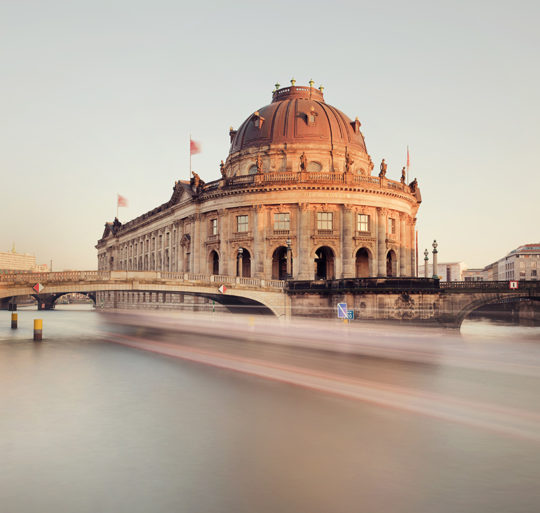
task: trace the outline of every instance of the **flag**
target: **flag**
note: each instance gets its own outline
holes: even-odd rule
[[[128,206],[128,202],[127,199],[119,194],[117,196],[117,206],[120,207],[126,207]]]
[[[192,155],[197,154],[201,152],[201,144],[195,141],[190,138],[190,154]]]
[[[409,148],[407,145],[407,170],[409,170],[410,164]]]

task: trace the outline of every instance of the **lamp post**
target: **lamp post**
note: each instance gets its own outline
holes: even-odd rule
[[[426,279],[428,276],[428,253],[427,247],[424,252],[424,262],[425,264],[424,275]]]
[[[437,249],[438,245],[436,240],[434,240],[432,245],[433,249],[433,279],[439,279],[437,272],[438,272],[437,263],[437,259],[438,253]]]
[[[286,242],[287,246],[286,263],[286,276],[288,280],[292,278],[292,255],[291,240],[289,237]]]
[[[241,246],[238,250],[238,276],[241,277],[243,276],[243,249]]]

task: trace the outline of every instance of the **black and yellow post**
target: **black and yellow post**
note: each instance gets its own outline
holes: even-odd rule
[[[12,312],[11,317],[11,329],[17,329],[18,327],[18,314],[14,312]]]
[[[34,319],[34,331],[33,340],[36,341],[41,341],[42,339],[42,319]]]

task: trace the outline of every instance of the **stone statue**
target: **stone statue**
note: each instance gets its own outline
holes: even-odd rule
[[[406,180],[406,169],[404,166],[402,169],[401,179],[400,180],[402,184],[405,184]]]
[[[409,185],[410,188],[412,193],[416,192],[417,187],[418,185],[416,177],[414,179]]]
[[[199,193],[201,188],[205,185],[205,183],[195,171],[192,171],[193,176],[190,181],[190,184],[195,193],[197,194]]]
[[[302,172],[308,171],[307,170],[307,157],[306,159],[305,153],[302,153],[300,157],[300,167]]]
[[[354,164],[354,162],[350,156],[351,155],[347,152],[345,156],[345,162],[346,172],[348,173],[352,171],[352,164]]]
[[[379,177],[381,178],[385,178],[387,169],[387,165],[384,158],[383,158],[381,163],[380,166],[380,170]]]
[[[220,165],[220,170],[222,178],[223,179],[227,178],[226,177],[225,167],[224,162],[222,159]]]
[[[256,165],[257,173],[262,173],[263,169],[262,168],[263,164],[262,159],[260,155],[257,155],[256,161]]]

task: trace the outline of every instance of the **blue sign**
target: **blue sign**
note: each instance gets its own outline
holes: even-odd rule
[[[338,303],[337,306],[337,310],[338,318],[343,319],[347,319],[347,315],[348,310],[347,305],[346,303]]]
[[[347,316],[348,320],[354,320],[354,310],[348,310],[347,312]]]

